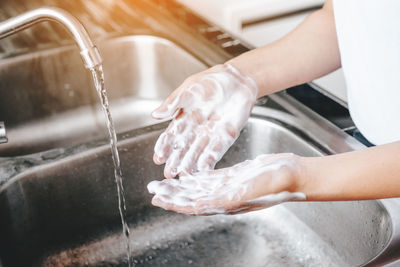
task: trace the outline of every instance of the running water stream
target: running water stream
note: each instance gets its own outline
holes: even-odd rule
[[[126,242],[127,255],[128,263],[129,267],[131,266],[131,253],[129,240],[130,231],[127,222],[126,206],[125,195],[122,178],[122,173],[119,155],[117,147],[117,140],[116,133],[113,120],[110,112],[108,100],[104,82],[104,74],[103,69],[101,64],[91,69],[92,74],[95,86],[99,96],[104,114],[105,114],[107,125],[110,141],[110,146],[114,167],[115,182],[116,182],[118,197],[119,212],[121,217],[123,232]]]

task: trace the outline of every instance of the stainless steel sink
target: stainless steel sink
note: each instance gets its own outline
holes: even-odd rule
[[[0,118],[6,124],[9,142],[0,146],[0,156],[14,156],[27,154],[79,143],[105,136],[103,113],[98,105],[99,101],[90,74],[84,67],[78,50],[72,46],[38,52],[7,59],[0,61]],[[98,46],[104,61],[105,80],[112,112],[118,132],[149,125],[155,123],[149,115],[173,89],[177,87],[189,75],[204,69],[205,65],[174,44],[164,39],[148,36],[130,36],[100,42]]]
[[[151,206],[146,186],[149,181],[162,178],[162,167],[152,164],[153,145],[156,139],[168,123],[155,124],[149,117],[150,110],[156,105],[189,74],[206,68],[200,61],[167,40],[149,36],[130,36],[107,41],[98,45],[105,60],[106,81],[112,101],[111,107],[119,128],[119,146],[127,195],[127,203],[134,263],[138,266],[360,266],[381,264],[395,257],[398,250],[400,205],[398,200],[349,202],[289,203],[258,212],[232,216],[191,217],[164,211]],[[5,84],[1,84],[0,113],[9,125],[9,144],[0,146],[0,155],[15,155],[7,158],[0,158],[0,266],[124,266],[126,253],[117,206],[117,198],[113,175],[111,155],[104,136],[102,114],[97,110],[95,94],[88,76],[79,64],[80,56],[69,48],[53,50],[1,61],[0,80],[6,79],[10,91],[4,92]],[[282,93],[265,98],[254,108],[250,120],[237,141],[216,167],[229,166],[262,153],[292,152],[305,156],[317,156],[359,149],[362,145],[290,97]],[[13,72],[22,74],[13,78]],[[22,77],[32,79],[28,83]]]

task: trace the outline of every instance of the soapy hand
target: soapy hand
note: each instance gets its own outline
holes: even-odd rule
[[[291,154],[277,154],[273,155],[262,155],[253,160],[240,163],[232,167],[223,169],[199,172],[194,174],[182,174],[179,179],[166,179],[162,181],[153,181],[147,185],[150,193],[155,194],[152,201],[152,204],[159,207],[181,213],[196,215],[231,214],[241,213],[266,208],[287,201],[300,201],[306,199],[305,193],[295,192],[298,187],[298,177],[300,170],[298,156]]]
[[[256,100],[258,92],[257,86],[251,78],[244,76],[231,65],[219,65],[190,77],[165,100],[163,104],[151,114],[155,119],[164,119],[174,117],[166,131],[161,134],[155,145],[153,159],[156,164],[166,163],[164,173],[165,178],[172,178],[181,173],[192,173],[205,170],[213,169],[215,165],[238,137],[248,118]]]

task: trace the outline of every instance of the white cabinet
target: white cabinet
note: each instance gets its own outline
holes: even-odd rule
[[[177,0],[196,12],[201,16],[251,45],[258,47],[268,44],[282,37],[291,31],[316,9],[323,5],[324,0],[203,0],[199,1],[195,0]],[[338,98],[344,102],[347,102],[346,91],[346,87],[343,72],[339,70],[333,73],[313,81],[322,89]]]
[[[239,37],[255,47],[260,47],[270,43],[279,39],[287,34],[295,28],[299,24],[309,15],[310,15],[311,11],[305,11],[297,13],[288,16],[282,16],[276,19],[266,20],[246,25],[245,23],[242,28]]]
[[[260,21],[281,15],[321,6],[325,0],[177,0],[180,2],[215,24],[233,33],[237,34],[241,34],[242,25],[255,21]]]

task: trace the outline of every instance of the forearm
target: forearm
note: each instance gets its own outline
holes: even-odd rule
[[[298,190],[306,194],[307,200],[314,201],[355,200],[377,199],[381,198],[400,197],[400,142],[389,144],[347,153],[324,157],[314,158],[301,158],[302,168],[300,176],[300,181]]]
[[[311,15],[293,31],[283,38],[267,46],[250,51],[227,62],[234,66],[242,73],[254,79],[259,88],[259,97],[265,95],[318,78],[340,67],[340,56],[337,41],[332,7],[329,0],[323,8],[315,12]]]

